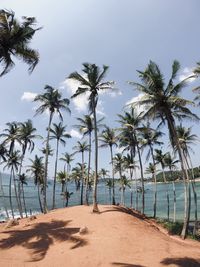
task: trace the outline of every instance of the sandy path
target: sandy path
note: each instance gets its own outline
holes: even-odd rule
[[[61,266],[78,267],[92,267],[101,266],[105,267],[109,266],[134,267],[180,266],[183,267],[200,266],[200,243],[190,240],[184,241],[170,237],[160,231],[147,220],[142,220],[133,215],[127,214],[125,209],[119,207],[105,206],[100,206],[101,214],[91,214],[91,207],[81,206],[65,209],[61,209],[51,212],[46,215],[39,215],[36,220],[29,222],[25,219],[20,221],[20,225],[7,229],[2,224],[0,227],[0,266],[9,267],[37,266],[48,267]],[[83,236],[79,234],[80,227],[87,226],[89,232]]]

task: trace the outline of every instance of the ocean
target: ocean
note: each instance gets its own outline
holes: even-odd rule
[[[157,217],[162,218],[167,218],[167,208],[166,191],[168,190],[169,194],[170,206],[170,219],[173,219],[173,194],[172,183],[165,184],[161,183],[157,185]],[[40,213],[40,210],[37,192],[37,188],[30,179],[24,187],[25,198],[28,215]],[[4,221],[6,217],[5,205],[11,215],[9,201],[8,188],[9,179],[8,175],[3,175],[2,181],[3,186],[4,198],[2,195],[2,190],[0,190],[0,221]],[[182,182],[175,183],[176,193],[176,216],[177,220],[183,220],[184,208],[184,188]],[[141,193],[136,193],[136,188],[133,180],[132,189],[126,187],[125,194],[125,205],[130,208],[131,204],[131,189],[133,193],[133,208],[138,207],[138,210],[141,210],[142,204],[142,198]],[[150,183],[145,183],[145,214],[149,216],[153,216],[154,185]],[[105,185],[103,181],[98,182],[98,204],[110,204],[110,198],[108,189]],[[80,191],[76,191],[75,183],[71,182],[72,183],[68,183],[68,191],[73,193],[69,200],[69,206],[80,205]],[[57,183],[56,188],[56,208],[64,207],[65,203],[61,194],[61,184]],[[52,205],[52,201],[53,181],[49,181],[47,191],[47,201],[49,209],[50,209]],[[121,191],[119,190],[119,186],[116,182],[115,193],[116,199],[116,203],[120,203],[121,199]],[[14,195],[14,187],[12,186],[12,197],[15,216],[17,217],[19,216]],[[200,213],[200,182],[196,182],[196,190],[198,198],[198,210]],[[191,220],[195,219],[194,218],[194,207],[193,195],[192,193],[191,210]],[[90,192],[90,203],[92,203],[92,192]],[[136,200],[138,197],[138,205],[136,205]]]

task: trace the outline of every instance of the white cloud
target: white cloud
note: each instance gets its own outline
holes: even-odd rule
[[[80,139],[82,138],[82,135],[77,131],[73,129],[71,129],[69,133],[71,136],[72,137]]]
[[[24,92],[22,96],[21,97],[22,102],[23,101],[32,102],[35,98],[37,95],[36,93],[30,92]]]
[[[141,93],[137,96],[132,98],[128,101],[127,101],[125,105],[127,106],[125,107],[130,107],[132,103],[133,104],[134,104],[135,109],[137,112],[137,114],[141,114],[139,113],[144,112],[147,110],[147,106],[145,105],[140,105],[136,103],[141,100],[144,96],[144,95],[145,94]]]
[[[193,70],[192,68],[185,67],[182,71],[182,72],[179,76],[178,78],[179,82],[183,80],[192,75],[194,75]],[[191,78],[187,81],[189,82],[193,82],[196,78],[196,77],[192,78]]]

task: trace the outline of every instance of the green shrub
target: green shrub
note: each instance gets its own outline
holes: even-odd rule
[[[172,222],[166,222],[162,225],[168,230],[169,234],[176,235],[180,235],[183,227],[183,223],[179,222],[174,222],[176,223]]]

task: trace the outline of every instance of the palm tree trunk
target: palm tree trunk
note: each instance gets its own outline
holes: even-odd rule
[[[176,222],[176,192],[175,185],[172,173],[172,169],[170,167],[170,172],[173,188],[173,192],[174,200],[173,198],[174,205],[173,220],[173,222]]]
[[[19,214],[20,212],[20,208],[18,196],[17,191],[17,187],[15,175],[14,168],[12,168],[13,173],[14,187],[16,201],[18,210],[19,210]]]
[[[10,205],[12,216],[13,220],[14,219],[14,215],[12,201],[12,167],[11,170],[9,184],[9,199]]]
[[[41,200],[40,195],[40,186],[38,182],[37,188],[38,190],[37,189],[38,193],[38,198],[41,212],[43,213],[43,209]]]
[[[153,153],[153,148],[151,144],[148,146],[150,146],[150,150],[153,163],[153,164],[155,168],[153,175],[154,183],[154,196],[153,211],[153,218],[156,218],[157,206],[157,184],[156,169],[156,165]]]
[[[137,187],[137,183],[136,170],[134,170],[135,182],[136,198],[136,210],[138,210],[138,194]]]
[[[115,188],[114,173],[114,169],[113,156],[112,145],[110,145],[111,160],[112,170],[112,205],[113,205],[117,204],[115,202]]]
[[[91,156],[91,131],[89,134],[89,146],[88,161],[88,172],[86,180],[85,191],[85,201],[86,205],[89,205],[88,192],[88,188],[90,173]]]
[[[0,171],[0,189],[2,193],[2,198],[4,207],[6,214],[7,219],[9,219],[9,215],[5,201],[4,194],[4,192],[2,180],[2,174]]]
[[[130,197],[131,208],[133,208],[133,182],[132,184],[133,180],[133,172],[132,168],[130,168],[129,173],[130,173],[131,187],[131,199]]]
[[[196,235],[198,220],[198,215],[197,211],[198,211],[197,199],[197,195],[195,187],[195,178],[194,174],[193,167],[190,155],[188,152],[188,156],[191,168],[192,174],[192,181],[191,181],[194,198],[195,210],[195,219],[193,231],[193,235]]]
[[[18,193],[19,199],[20,217],[23,218],[23,212],[22,205],[21,196],[21,192],[22,188],[21,187],[22,185],[19,178],[18,183]],[[20,168],[19,166],[19,171],[18,175],[20,176],[21,174],[22,166],[25,154],[26,148],[26,144],[25,147],[24,146],[21,159]],[[27,218],[27,214],[25,211],[26,216]],[[25,210],[25,207],[24,208]]]
[[[52,209],[55,209],[55,198],[56,184],[57,167],[58,157],[59,144],[59,140],[57,140],[56,149],[56,153],[55,168],[54,177],[53,192],[53,198]]]
[[[166,188],[166,192],[167,204],[167,218],[169,222],[169,198],[168,187],[165,173],[164,166],[162,166],[163,180],[165,184]]]
[[[136,145],[138,154],[140,167],[141,175],[142,192],[142,214],[144,214],[145,206],[145,202],[144,187],[144,182],[143,169],[141,155],[140,150],[137,139],[136,135],[134,132],[134,137],[136,141]]]
[[[48,148],[49,150],[49,145],[50,129],[53,116],[53,115],[52,111],[50,114],[48,127],[46,143],[46,149],[45,162],[44,177],[44,181],[43,198],[43,212],[46,213],[48,212],[47,205],[46,193],[47,183],[48,167],[48,157],[49,153]]]
[[[188,197],[187,182],[189,179],[187,169],[185,165],[184,156],[181,147],[176,130],[174,118],[173,118],[172,114],[166,114],[169,128],[170,131],[173,136],[177,149],[179,155],[179,159],[181,164],[181,168],[183,173],[184,187],[185,196],[184,205],[184,220],[181,236],[183,239],[185,238],[187,233],[189,220],[188,215]]]
[[[24,209],[26,217],[27,218],[28,217],[27,214],[26,204],[25,200],[24,189],[23,182],[22,184],[22,193],[23,201]]]
[[[95,104],[95,100],[93,97],[92,103],[93,109],[94,123],[94,127],[95,143],[95,168],[94,183],[93,200],[93,212],[99,212],[98,206],[97,203],[97,187],[98,171],[98,144],[97,127],[96,113]]]
[[[81,203],[79,204],[83,205],[83,193],[84,179],[84,152],[82,152],[82,167],[81,165],[82,173],[81,177],[82,175],[81,180]]]

